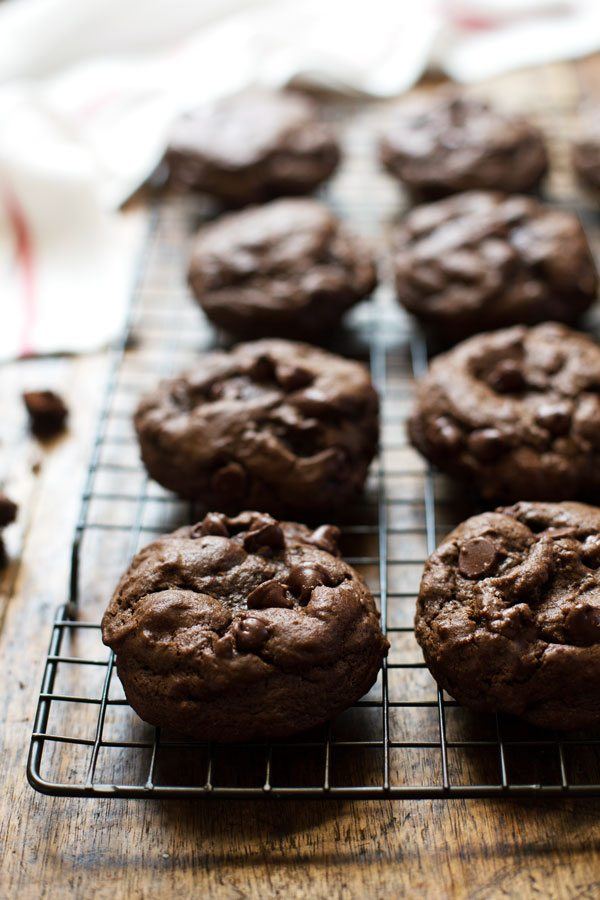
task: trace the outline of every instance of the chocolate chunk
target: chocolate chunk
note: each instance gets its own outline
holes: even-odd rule
[[[306,604],[310,599],[313,590],[319,586],[329,586],[331,580],[326,570],[320,566],[316,565],[300,565],[291,567],[288,578],[289,588],[302,604]]]
[[[278,522],[271,517],[265,514],[253,522],[251,528],[243,538],[244,548],[250,553],[281,552],[285,547],[285,540],[283,532]]]
[[[222,495],[231,501],[235,500],[239,500],[245,495],[247,483],[247,478],[245,470],[239,463],[231,462],[216,471],[212,477],[211,484],[214,491]]]
[[[544,403],[540,405],[536,413],[536,419],[540,425],[555,435],[562,435],[567,433],[570,429],[572,408],[570,404],[562,401]]]
[[[4,527],[12,523],[16,518],[18,510],[18,506],[9,497],[2,493],[0,493],[0,528]]]
[[[275,375],[275,363],[268,355],[261,355],[252,360],[247,373],[256,381],[262,382],[272,380]]]
[[[338,544],[341,534],[340,530],[337,526],[329,525],[323,525],[314,530],[309,539],[310,543],[315,545],[333,555],[340,555]]]
[[[287,391],[293,391],[298,390],[312,383],[313,378],[310,372],[301,366],[295,365],[287,365],[279,364],[276,369],[276,377],[279,384]]]
[[[64,429],[66,419],[68,414],[68,410],[62,398],[55,392],[48,390],[41,391],[31,391],[23,393],[23,399],[29,416],[31,430],[34,435],[43,438],[54,436]]]
[[[437,440],[446,450],[451,451],[456,450],[462,444],[463,438],[463,434],[459,427],[446,417],[440,417],[434,421],[433,426]]]
[[[249,594],[247,600],[248,609],[285,608],[293,608],[293,600],[288,596],[286,588],[284,585],[275,580],[271,580],[262,583]]]
[[[461,574],[470,579],[477,579],[488,575],[495,567],[498,556],[498,549],[494,542],[485,537],[477,537],[471,539],[461,546],[459,554],[458,568]]]
[[[586,565],[591,568],[596,568],[600,567],[600,535],[594,534],[587,537],[583,543],[582,548],[582,558]]]
[[[525,387],[526,383],[521,365],[516,360],[506,359],[500,361],[492,370],[487,379],[489,385],[496,391],[500,393],[515,393],[521,391]]]
[[[259,650],[266,642],[269,636],[269,631],[267,625],[262,619],[252,616],[248,616],[238,620],[233,625],[232,630],[238,650],[243,651],[250,652]]]
[[[193,526],[190,533],[190,537],[197,538],[201,536],[212,535],[216,536],[229,537],[229,531],[225,522],[225,516],[218,513],[208,513],[202,521]]]
[[[317,388],[308,388],[300,394],[294,397],[294,405],[304,413],[317,418],[325,418],[332,417],[337,415],[337,409],[329,397]]]
[[[491,427],[473,431],[468,438],[468,445],[469,449],[478,459],[488,461],[495,459],[502,454],[506,447],[506,442],[501,432],[495,428]]]
[[[570,610],[565,619],[565,629],[569,639],[572,643],[578,646],[588,646],[600,642],[600,608],[586,603],[576,606]]]

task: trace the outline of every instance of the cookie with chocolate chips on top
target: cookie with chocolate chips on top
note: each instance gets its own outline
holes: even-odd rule
[[[388,649],[372,594],[358,574],[339,557],[337,528],[328,525],[312,530],[301,524],[277,521],[264,513],[245,512],[234,518],[211,512],[200,522],[161,537],[138,554],[122,577],[102,620],[103,641],[115,651],[117,670],[129,702],[144,721],[172,729],[203,741],[244,741],[283,737],[319,725],[360,699],[372,686]]]
[[[592,499],[600,497],[600,346],[590,337],[559,324],[549,323],[530,328],[522,326],[475,336],[434,359],[427,374],[417,386],[416,400],[408,425],[411,443],[442,471],[473,484],[486,500],[515,501],[521,499],[535,500]]]
[[[182,496],[203,501],[207,507],[236,513],[249,505],[278,515],[290,511],[329,511],[343,507],[360,493],[378,441],[378,397],[364,365],[304,344],[278,340],[265,340],[237,345],[230,351],[205,354],[193,370],[163,382],[141,401],[134,418],[143,460],[152,478]]]
[[[415,632],[427,664],[438,684],[460,703],[478,712],[503,712],[516,715],[539,727],[565,729],[600,726],[600,509],[575,502],[551,503],[523,502],[470,518],[447,536],[426,562],[417,604]]]

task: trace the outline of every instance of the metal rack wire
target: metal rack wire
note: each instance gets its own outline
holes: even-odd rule
[[[368,359],[382,402],[382,439],[363,501],[348,513],[342,525],[344,556],[364,575],[379,603],[391,650],[377,684],[366,697],[328,726],[287,741],[226,746],[202,744],[148,726],[128,707],[115,671],[113,654],[102,644],[98,621],[119,575],[134,552],[158,534],[199,518],[200,511],[150,483],[140,462],[130,417],[139,394],[164,374],[182,368],[218,340],[187,294],[183,278],[187,242],[200,214],[195,200],[172,199],[159,203],[154,213],[134,297],[129,330],[136,343],[128,350],[127,337],[117,346],[90,462],[73,545],[69,600],[56,613],[36,715],[27,769],[30,784],[43,793],[67,796],[142,798],[192,797],[421,798],[488,797],[502,795],[600,796],[600,736],[580,734],[559,737],[507,719],[469,714],[438,689],[422,661],[411,627],[422,564],[444,533],[474,510],[471,501],[423,464],[406,442],[403,425],[415,380],[427,366],[427,348],[420,335],[413,333],[385,287],[353,317],[349,328],[339,335],[332,349]],[[358,122],[348,170],[328,199],[365,232],[374,231],[384,210],[397,205],[393,187],[370,172],[372,190],[365,189],[365,159],[373,156]]]

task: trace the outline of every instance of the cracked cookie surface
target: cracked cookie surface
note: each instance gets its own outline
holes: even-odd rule
[[[340,159],[339,147],[331,128],[318,120],[317,106],[307,97],[293,92],[282,92],[254,89],[228,97],[212,105],[203,106],[183,116],[175,126],[166,155],[171,181],[177,186],[204,192],[231,206],[262,202],[277,196],[309,193],[332,174]]]
[[[372,252],[363,239],[350,233],[325,205],[311,199],[285,199],[225,216],[201,229],[194,242],[188,273],[190,286],[208,317],[220,327],[245,337],[279,336],[312,338],[320,336],[336,326],[346,310],[372,292],[376,284],[376,269]]]
[[[162,537],[138,553],[122,577],[102,620],[103,641],[116,652],[117,670],[130,704],[146,722],[180,731],[200,740],[234,741],[282,737],[320,724],[358,700],[373,685],[388,646],[381,632],[378,613],[372,595],[359,575],[339,557],[337,527],[326,525],[313,530],[296,523],[276,521],[264,513],[245,512],[234,518],[211,512],[202,521]]]
[[[473,517],[456,528],[427,560],[421,584],[415,620],[415,632],[427,664],[438,684],[460,703],[476,711],[512,713],[540,727],[563,729],[591,727],[600,723],[600,509],[577,502],[549,503],[524,502]]]
[[[415,97],[398,104],[380,141],[379,149],[381,162],[388,172],[422,199],[432,199],[472,189],[494,189],[508,193],[527,192],[536,187],[545,175],[548,167],[548,158],[543,136],[540,130],[520,115],[502,111],[482,99],[445,91],[436,95]]]
[[[162,383],[140,402],[134,420],[145,465],[153,478],[179,495],[203,501],[207,507],[234,513],[252,506],[273,513],[338,509],[361,492],[378,441],[378,397],[364,365],[303,344],[279,340],[265,340],[236,345],[231,351],[205,354],[195,369]]]
[[[574,322],[593,302],[597,294],[598,277],[586,235],[577,216],[570,212],[551,208],[530,197],[503,195],[491,192],[469,192],[413,209],[402,221],[392,237],[394,274],[398,299],[406,309],[446,342],[456,341],[471,334],[515,324],[534,324],[545,321]]]
[[[416,401],[408,424],[410,437],[415,447],[441,470],[473,484],[486,500],[515,501],[521,499],[559,500],[568,499],[592,499],[600,496],[600,346],[591,338],[559,324],[549,323],[530,328],[520,326],[471,338],[432,360],[430,369],[417,386]]]

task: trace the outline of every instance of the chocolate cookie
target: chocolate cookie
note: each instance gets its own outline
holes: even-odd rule
[[[572,161],[577,174],[582,183],[596,192],[600,192],[600,106],[591,109],[582,117],[581,132],[572,145]]]
[[[523,499],[557,500],[578,498],[589,499],[600,496],[600,346],[589,337],[552,322],[529,329],[523,326],[473,337],[433,360],[429,372],[418,385],[415,406],[408,424],[412,443],[441,470],[469,481],[488,499],[510,500]]]
[[[212,106],[202,107],[182,118],[175,127],[166,155],[171,181],[179,186],[204,192],[227,204],[236,206],[265,200],[276,196],[309,193],[333,174],[340,158],[339,146],[330,127],[318,121],[316,106],[311,100],[298,94],[253,89],[230,97]]]
[[[194,370],[164,382],[141,402],[134,417],[143,460],[153,479],[182,496],[202,500],[207,507],[236,512],[250,505],[275,513],[283,510],[328,511],[342,507],[361,490],[378,441],[378,399],[366,368],[358,362],[342,358],[310,346],[281,340],[265,340],[238,345],[229,352],[216,352],[205,355]]]
[[[470,334],[518,323],[532,324],[550,320],[572,322],[587,309],[596,297],[598,277],[586,236],[577,216],[567,211],[549,208],[532,198],[485,192],[469,192],[416,208],[406,216],[393,237],[393,261],[398,299],[409,311],[447,341],[454,341]]]
[[[273,336],[317,337],[335,327],[346,310],[373,291],[376,284],[376,270],[372,252],[360,238],[349,233],[327,207],[313,199],[281,199],[262,206],[230,214],[203,228],[196,238],[189,268],[189,282],[200,304],[210,319],[222,328],[246,337]]]
[[[418,196],[431,199],[471,189],[493,189],[508,192],[528,192],[537,186],[546,173],[548,166],[548,157],[542,133],[523,117],[498,110],[484,100],[443,92],[436,95],[412,98],[398,105],[387,129],[380,141],[380,158],[387,171]]]
[[[540,727],[563,729],[581,728],[600,725],[600,509],[582,503],[523,503],[470,518],[450,534],[426,562],[417,605],[415,628],[426,662],[438,684],[460,703],[479,712],[511,712]]]
[[[357,573],[338,557],[338,528],[324,525],[314,531],[296,523],[279,522],[262,513],[246,512],[233,519],[211,512],[198,524],[180,529],[155,541],[136,556],[116,589],[102,622],[103,641],[116,652],[117,670],[130,704],[143,719],[157,726],[167,726],[203,741],[239,741],[282,737],[321,724],[359,699],[373,684],[389,645],[381,633],[378,613],[370,591]]]

